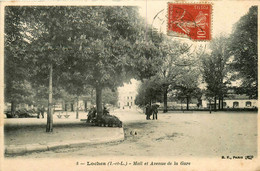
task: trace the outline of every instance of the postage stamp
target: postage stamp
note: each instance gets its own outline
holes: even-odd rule
[[[211,21],[212,5],[210,4],[198,4],[168,3],[168,19],[167,34],[171,36],[184,37],[199,41],[204,41],[211,40]]]
[[[17,170],[23,171],[98,170],[112,171],[117,170],[132,170],[136,171],[153,170],[169,171],[174,170],[252,170],[260,171],[259,138],[260,129],[258,87],[259,77],[259,17],[260,1],[251,0],[243,1],[239,0],[225,1],[207,0],[203,1],[149,0],[105,0],[78,1],[66,0],[53,1],[47,0],[4,0],[0,2],[0,171]]]

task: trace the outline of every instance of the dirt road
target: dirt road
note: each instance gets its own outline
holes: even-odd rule
[[[83,156],[95,157],[96,156],[154,156],[158,157],[163,156],[192,157],[210,157],[219,158],[223,156],[233,155],[240,156],[252,155],[256,157],[257,153],[257,113],[228,113],[218,112],[210,114],[208,112],[180,113],[169,113],[165,114],[159,113],[159,120],[145,120],[145,116],[136,111],[115,111],[111,114],[117,115],[120,119],[124,121],[125,141],[121,142],[75,148],[58,149],[54,151],[50,151],[27,154],[23,156],[17,156],[14,158],[61,158]]]

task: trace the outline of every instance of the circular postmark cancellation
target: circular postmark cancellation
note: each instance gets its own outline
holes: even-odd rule
[[[212,5],[210,4],[196,4],[168,3],[168,16],[167,35],[171,36],[184,37],[199,41],[204,41],[211,40],[211,19]]]

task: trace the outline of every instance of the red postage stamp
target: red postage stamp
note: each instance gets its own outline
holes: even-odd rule
[[[168,3],[168,19],[167,34],[173,36],[182,37],[186,37],[194,40],[201,41],[210,40],[211,38],[211,23],[212,17],[211,19],[212,5],[210,4],[190,4],[172,3]]]

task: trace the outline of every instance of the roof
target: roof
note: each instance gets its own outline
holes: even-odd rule
[[[227,97],[223,98],[226,100],[252,100],[252,98],[248,98],[250,97],[245,94],[228,94]],[[256,98],[255,100],[257,100]]]
[[[249,95],[243,94],[227,94],[227,97],[224,97],[225,100],[256,100],[258,99],[253,99],[248,96]],[[204,100],[206,100],[207,99],[205,95],[203,95],[202,98]]]

